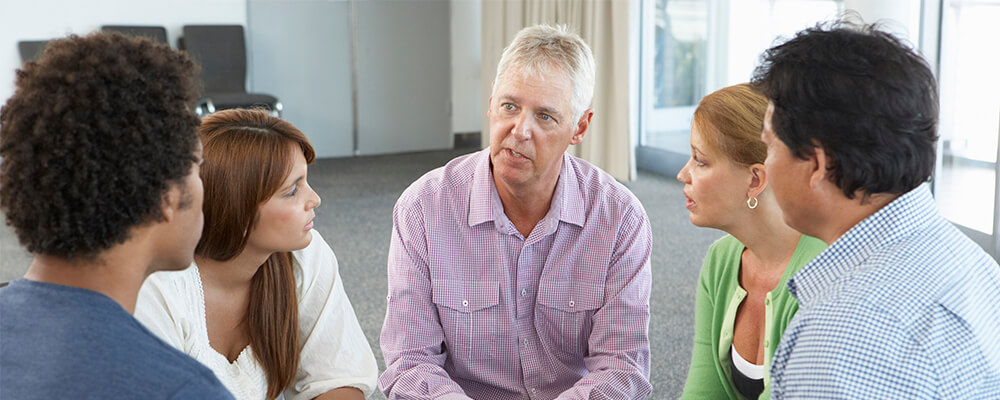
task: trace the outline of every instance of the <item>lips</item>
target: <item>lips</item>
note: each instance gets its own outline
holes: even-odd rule
[[[511,149],[507,149],[508,154],[513,157],[517,159],[526,159],[526,157],[522,154],[515,151]]]
[[[685,193],[684,196],[686,200],[686,201],[685,205],[687,209],[690,209],[694,207],[696,203]]]
[[[309,223],[306,224],[303,229],[304,231],[308,231],[312,229],[314,227],[314,223],[313,220],[310,220]]]

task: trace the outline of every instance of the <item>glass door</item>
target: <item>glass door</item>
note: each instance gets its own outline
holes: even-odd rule
[[[935,197],[943,215],[957,225],[969,236],[996,258],[998,254],[997,170],[998,138],[1000,130],[1000,52],[996,51],[997,40],[1000,36],[1000,0],[945,0],[941,6],[940,69],[939,79],[941,99],[939,161],[934,180]]]
[[[637,167],[672,176],[682,168],[690,154],[689,137],[691,120],[697,104],[704,95],[725,86],[749,81],[761,53],[772,45],[778,37],[792,37],[799,30],[836,17],[843,8],[843,0],[642,0],[640,52],[640,91],[639,146],[636,150]]]
[[[697,103],[706,93],[709,56],[710,0],[643,0],[642,5],[641,31],[640,104],[640,145],[636,153],[638,167],[670,175],[677,172],[687,160],[689,152],[689,132],[692,114]]]

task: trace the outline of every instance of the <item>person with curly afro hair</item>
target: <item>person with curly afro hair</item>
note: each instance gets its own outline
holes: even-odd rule
[[[760,134],[768,152],[764,164],[772,192],[787,225],[804,234],[823,240],[830,246],[790,278],[785,286],[800,305],[795,317],[789,321],[772,357],[770,399],[998,399],[1000,384],[1000,265],[942,215],[927,183],[933,174],[938,142],[939,87],[929,64],[910,44],[875,25],[864,24],[853,11],[837,20],[818,24],[765,51],[753,77],[753,85],[769,99]]]
[[[191,109],[196,97],[196,66],[187,55],[146,39],[130,38],[119,34],[99,33],[51,41],[38,62],[29,62],[16,72],[16,91],[0,112],[0,209],[22,245],[34,256],[25,276],[0,291],[0,366],[0,398],[169,398],[232,399],[209,369],[153,336],[132,315],[141,283],[154,271],[184,269],[190,264],[202,227],[201,145],[195,131],[200,122]]]

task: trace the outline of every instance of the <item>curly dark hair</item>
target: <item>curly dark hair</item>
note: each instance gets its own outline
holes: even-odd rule
[[[851,200],[860,189],[863,198],[876,193],[902,194],[931,179],[936,153],[938,106],[937,82],[926,61],[893,35],[879,30],[879,26],[854,23],[841,19],[801,31],[791,40],[771,48],[762,55],[762,62],[755,70],[752,82],[773,103],[772,126],[776,135],[795,156],[804,159],[813,154],[817,145],[831,158],[829,177]]]
[[[192,110],[197,94],[196,66],[185,54],[145,39],[127,37],[117,33],[95,33],[82,37],[74,35],[50,42],[39,61],[26,63],[16,74],[16,91],[0,112],[0,208],[23,246],[30,252],[66,258],[95,258],[99,253],[127,240],[132,228],[163,219],[159,209],[170,186],[181,183],[191,170],[199,144],[196,129],[200,122]]]

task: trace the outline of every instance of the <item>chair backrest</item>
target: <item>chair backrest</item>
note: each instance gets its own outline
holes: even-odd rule
[[[161,26],[140,26],[118,25],[105,25],[101,27],[101,31],[108,31],[119,32],[131,36],[137,36],[146,37],[160,43],[168,43],[166,29]]]
[[[243,26],[239,25],[184,25],[183,30],[185,49],[195,61],[201,65],[201,78],[206,94],[215,92],[246,93],[246,49]]]
[[[48,42],[47,40],[43,40],[39,41],[18,41],[18,47],[20,56],[23,63],[30,61],[36,61],[42,54]]]

